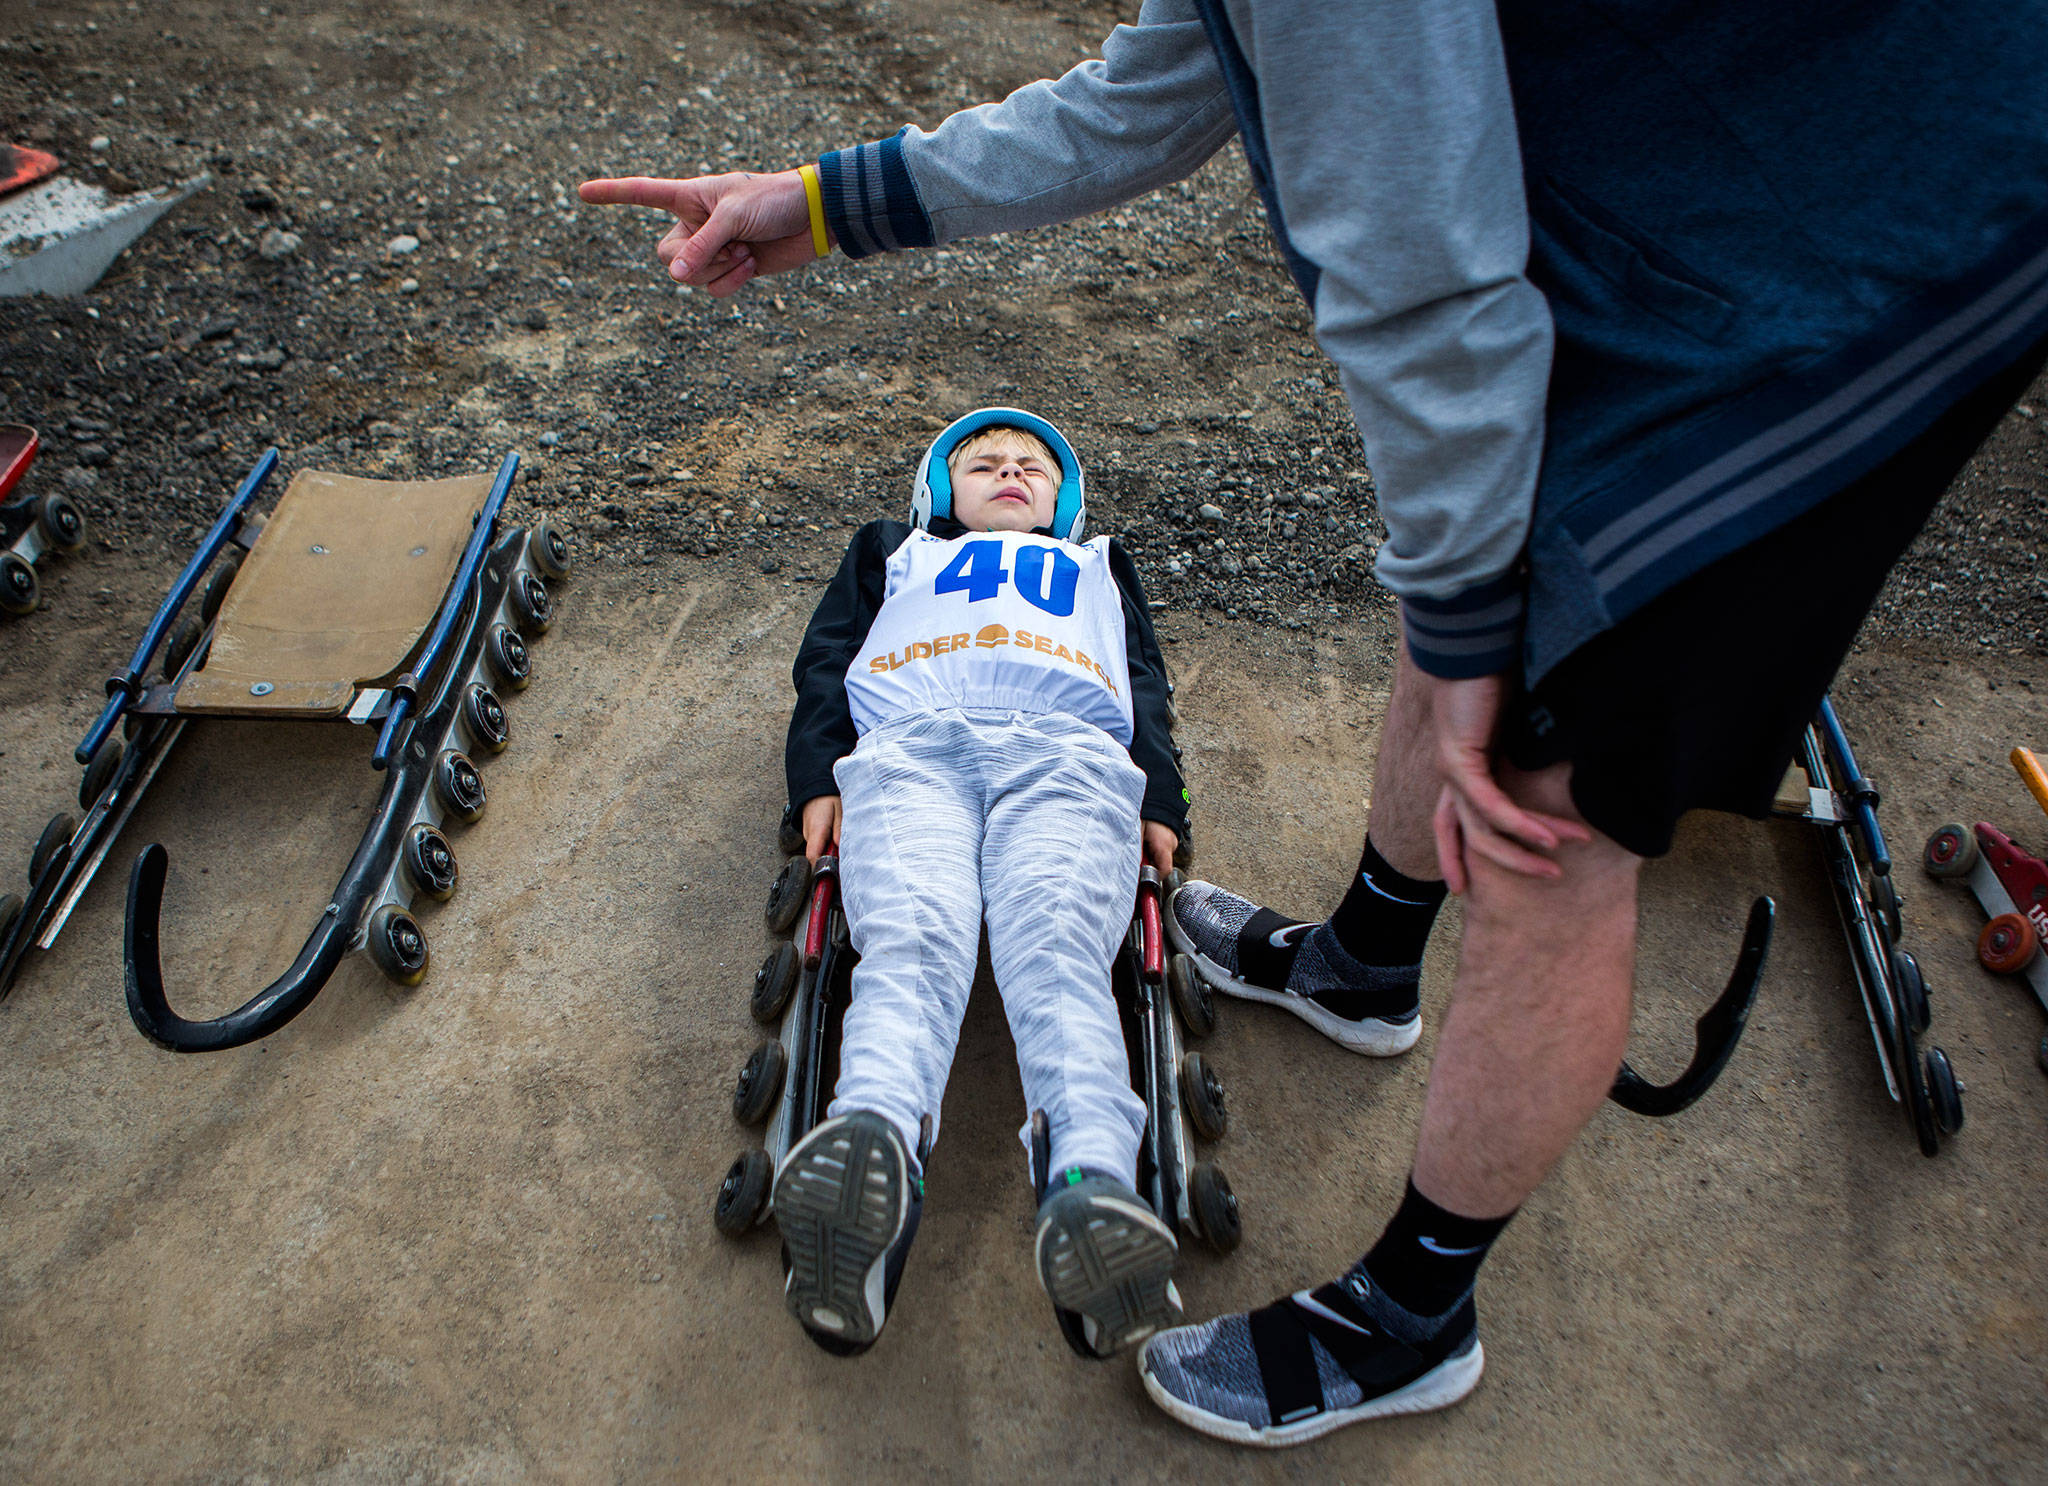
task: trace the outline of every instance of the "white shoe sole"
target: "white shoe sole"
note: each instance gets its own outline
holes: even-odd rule
[[[1411,1049],[1421,1037],[1421,1018],[1419,1014],[1400,1024],[1373,1018],[1356,1021],[1340,1018],[1305,996],[1263,988],[1242,981],[1198,950],[1179,924],[1170,898],[1163,917],[1169,939],[1177,950],[1188,955],[1204,981],[1214,989],[1232,997],[1283,1007],[1347,1050],[1374,1057],[1396,1056]]]
[[[1484,1368],[1483,1347],[1475,1340],[1471,1351],[1449,1359],[1405,1387],[1345,1409],[1332,1409],[1293,1423],[1258,1427],[1210,1413],[1176,1397],[1160,1384],[1149,1369],[1149,1354],[1139,1357],[1139,1371],[1148,1394],[1169,1415],[1198,1432],[1228,1442],[1260,1448],[1283,1448],[1305,1443],[1352,1424],[1380,1418],[1435,1411],[1459,1402],[1474,1390]]]
[[[902,1146],[880,1119],[855,1119],[822,1123],[790,1152],[774,1185],[774,1213],[791,1262],[784,1295],[787,1308],[803,1325],[855,1344],[872,1343],[886,1319],[886,1259],[907,1220],[908,1167]]]
[[[1091,1340],[1101,1356],[1108,1356],[1182,1320],[1170,1280],[1178,1254],[1174,1234],[1140,1201],[1103,1196],[1063,1208],[1055,1201],[1037,1226],[1035,1257],[1042,1285],[1056,1307],[1078,1313],[1095,1324]]]

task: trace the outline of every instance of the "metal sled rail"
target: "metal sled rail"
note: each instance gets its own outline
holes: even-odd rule
[[[1755,1001],[1774,930],[1775,904],[1769,896],[1757,897],[1750,911],[1736,963],[1724,991],[1696,1021],[1694,1054],[1685,1071],[1669,1084],[1656,1085],[1643,1078],[1631,1065],[1624,1061],[1608,1097],[1627,1110],[1642,1116],[1660,1118],[1675,1115],[1693,1104],[1712,1086],[1729,1061],[1744,1030]]]

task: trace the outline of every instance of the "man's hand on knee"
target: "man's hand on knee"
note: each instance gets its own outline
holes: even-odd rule
[[[1417,673],[1430,694],[1428,712],[1442,787],[1433,821],[1440,865],[1450,891],[1463,894],[1469,885],[1469,861],[1476,857],[1522,875],[1556,879],[1563,871],[1550,854],[1566,842],[1591,842],[1594,833],[1580,820],[1523,808],[1503,789],[1496,776],[1494,742],[1507,680],[1500,676],[1450,680]]]
[[[644,206],[666,211],[677,220],[657,245],[656,254],[674,279],[722,297],[735,292],[751,278],[800,266],[817,258],[810,230],[809,206],[799,171],[766,174],[738,172],[680,180],[640,177],[586,181],[578,189],[585,203]]]

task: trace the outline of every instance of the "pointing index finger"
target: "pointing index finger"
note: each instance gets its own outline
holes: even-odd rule
[[[578,188],[580,198],[586,203],[631,205],[674,211],[679,198],[681,182],[645,177],[599,179],[584,182]]]

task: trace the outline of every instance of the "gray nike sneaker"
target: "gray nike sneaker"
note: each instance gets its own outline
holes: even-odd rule
[[[1202,979],[1222,994],[1284,1007],[1348,1050],[1374,1056],[1393,1056],[1410,1050],[1420,1037],[1419,965],[1387,967],[1363,964],[1347,951],[1327,924],[1291,920],[1203,880],[1188,880],[1171,896],[1164,923],[1174,947],[1189,955]]]
[[[1088,1349],[1100,1359],[1181,1320],[1182,1304],[1171,1277],[1179,1249],[1173,1233],[1127,1185],[1111,1176],[1070,1168],[1055,1175],[1039,1208],[1035,1248],[1041,1283],[1057,1309],[1079,1315]]]

